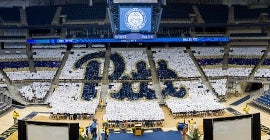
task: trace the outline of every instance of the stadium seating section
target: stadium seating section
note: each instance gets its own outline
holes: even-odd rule
[[[172,82],[170,82],[166,81],[165,83],[164,81],[164,85],[167,87],[163,90],[162,91],[163,97],[167,97],[165,96],[169,95],[173,97],[183,98],[187,93],[186,89],[184,87],[180,87],[178,90],[178,87],[174,87]]]
[[[183,47],[178,44],[168,43],[166,47],[154,47],[149,42],[149,48],[128,48],[133,42],[124,47],[119,46],[110,48],[100,47],[89,47],[95,44],[76,44],[72,47],[64,44],[33,44],[30,49],[24,42],[17,43],[13,40],[26,40],[25,34],[5,36],[7,31],[2,31],[0,40],[12,40],[8,43],[3,43],[0,53],[0,88],[5,90],[9,86],[14,86],[23,100],[32,103],[49,103],[51,115],[65,115],[76,116],[80,114],[94,115],[101,100],[106,104],[106,112],[103,119],[108,120],[111,126],[128,120],[133,122],[146,121],[154,122],[164,120],[164,115],[159,105],[164,104],[168,107],[172,114],[207,113],[225,110],[225,105],[219,102],[219,97],[226,96],[228,91],[226,86],[230,78],[248,78],[253,74],[256,79],[270,78],[270,56],[266,55],[265,60],[261,61],[268,48],[264,46],[238,47],[233,45],[225,47],[221,42],[219,46],[209,47],[207,43],[202,44],[206,46],[198,47],[201,43]],[[108,26],[106,14],[106,3],[94,3],[93,6],[82,4],[50,6],[31,6],[25,8],[27,23],[33,30],[37,27],[56,27],[51,25],[56,15],[60,13],[59,21],[66,16],[66,25],[59,25],[59,30],[67,26],[67,32],[73,32],[77,26],[73,27],[73,23],[79,22],[80,26],[86,27],[83,23],[90,22],[99,25],[101,21],[105,21],[103,26]],[[178,24],[178,21],[191,21],[190,15],[199,12],[205,23],[202,23],[203,27],[196,27],[201,24],[193,23],[195,32],[199,30],[206,32],[213,25],[221,26],[227,24],[229,19],[230,7],[223,5],[202,4],[192,5],[168,4],[163,6],[162,20],[166,20],[165,25],[171,21]],[[253,8],[241,5],[233,5],[234,11],[234,18],[236,22],[247,20],[258,20],[262,13],[270,14],[270,8]],[[0,24],[7,22],[21,22],[22,13],[20,7],[0,8]],[[233,31],[226,34],[234,39],[240,37],[267,37],[268,33],[263,31],[254,33],[237,33]],[[252,101],[256,104],[270,109],[270,91],[266,91],[264,94]],[[0,91],[0,113],[11,107],[12,99]],[[176,33],[170,34],[179,36],[183,35],[190,36],[187,27],[176,28]],[[93,28],[93,32],[100,36],[99,29]],[[68,38],[74,38],[69,33]],[[10,79],[11,85],[7,83]],[[81,37],[85,37],[83,33]]]
[[[2,93],[0,93],[0,114],[1,114],[10,108],[12,104],[12,99],[11,98],[7,96]]]
[[[111,60],[113,64],[114,70],[113,68],[113,72],[110,76],[109,74],[109,79],[111,80],[115,80],[120,79],[122,75],[124,72],[125,68],[125,64],[123,58],[117,53],[113,53],[115,54],[111,54]]]
[[[106,5],[88,6],[90,5],[64,5],[66,6],[62,6],[61,16],[62,15],[67,15],[67,20],[104,20],[106,15]]]
[[[200,12],[202,16],[206,23],[227,23],[228,19],[228,7],[224,5],[197,5]]]
[[[194,14],[194,12],[192,6],[193,5],[167,5],[163,7],[162,19],[169,20],[186,20],[190,19],[190,14]]]
[[[0,7],[0,18],[2,18],[4,22],[20,22],[20,12],[18,7],[8,8],[6,8]]]
[[[83,20],[84,21],[94,21],[98,20],[103,21],[106,17],[106,3],[97,3],[90,6],[87,4],[60,5],[56,6],[32,6],[25,9],[26,13],[26,17],[28,25],[32,26],[39,25],[50,25],[56,13],[57,8],[61,7],[62,9],[59,15],[66,16],[66,22]],[[190,15],[195,14],[193,6],[197,6],[201,15],[203,19],[206,23],[216,23],[225,24],[228,22],[228,18],[229,8],[225,5],[220,5],[206,4],[208,5],[201,4],[197,5],[179,4],[174,4],[170,3],[162,7],[163,13],[161,19],[166,21],[175,20],[182,21],[180,20],[190,21]],[[234,17],[236,21],[251,20],[258,20],[261,14],[265,13],[269,15],[270,12],[269,7],[260,8],[252,8],[245,5],[233,5],[234,11]],[[16,22],[20,23],[20,8],[16,7],[8,8],[0,7],[0,15],[1,19],[5,22]],[[249,36],[246,34],[233,34],[230,36]],[[265,36],[265,32],[258,35],[261,36]],[[255,34],[249,34],[249,35],[254,36],[258,36]]]
[[[35,6],[33,7],[27,7],[26,9],[27,21],[28,25],[50,25],[55,14],[57,7],[53,6]]]
[[[19,88],[19,93],[20,93],[22,97],[24,97],[26,101],[30,102],[43,101],[44,99],[47,95],[49,91],[49,89],[51,85],[50,83],[45,83],[36,82],[32,83],[32,84],[28,86],[23,86],[20,90]]]
[[[118,93],[111,93],[111,97],[117,99],[122,100],[126,98],[129,100],[137,100],[144,97],[147,99],[156,99],[156,96],[154,90],[150,89],[148,84],[145,82],[140,82],[138,88],[133,90],[133,87],[131,83],[129,82],[125,82],[121,84],[123,85],[122,86]]]
[[[249,6],[240,5],[237,5],[233,6],[235,10],[234,11],[235,19],[238,20],[255,20],[253,19],[257,20],[261,14],[262,13],[268,13],[269,8],[252,8],[254,9],[247,7]]]
[[[85,82],[83,91],[82,95],[82,99],[89,101],[90,100],[96,98],[97,94],[97,89],[95,89],[97,83],[86,83]]]
[[[270,91],[268,91],[270,90],[266,91],[259,97],[253,100],[253,102],[254,102],[259,105],[269,110],[270,108]]]

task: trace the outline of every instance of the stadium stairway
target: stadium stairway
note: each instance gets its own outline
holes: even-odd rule
[[[52,81],[52,83],[50,87],[49,92],[47,96],[47,97],[44,102],[46,103],[49,98],[52,94],[54,90],[57,86],[59,82],[59,78],[63,68],[65,65],[69,55],[71,52],[70,50],[66,50],[66,51],[63,57],[61,65],[57,70],[55,76]]]
[[[60,23],[59,24],[60,19],[60,15],[62,10],[62,7],[58,7],[55,14],[53,19],[51,23],[53,25],[59,25]]]
[[[260,60],[257,64],[252,70],[249,76],[249,79],[254,79],[254,75],[256,71],[260,68],[261,64],[263,63],[267,56],[270,50],[270,46],[268,45],[267,49],[265,51]]]
[[[20,94],[19,94],[18,90],[16,90],[12,84],[11,80],[9,78],[6,74],[1,68],[0,71],[0,72],[5,80],[4,81],[7,86],[8,89],[7,92],[3,92],[5,95],[12,98],[12,100],[14,100],[24,105],[28,104],[25,102],[26,101],[22,99]]]
[[[199,72],[200,72],[203,84],[206,85],[210,92],[211,93],[215,95],[217,95],[214,91],[212,86],[208,80],[208,79],[205,74],[202,68],[198,63],[198,62],[195,57],[192,51],[190,50],[192,49],[186,49],[190,57],[193,61]]]
[[[228,15],[228,23],[231,24],[235,23],[234,16],[234,8],[232,5],[230,8],[229,6]]]
[[[101,89],[100,99],[103,99],[105,101],[107,97],[108,89],[108,82],[109,84],[108,76],[109,72],[110,56],[111,52],[110,48],[107,50],[106,51],[104,64],[103,75]]]
[[[5,80],[4,79],[5,84],[10,85],[12,84],[10,83],[12,83],[10,79],[2,69],[0,69],[0,74],[2,75]]]
[[[27,26],[28,25],[27,20],[26,13],[24,9],[22,8],[20,8],[20,15],[21,23],[23,26]]]
[[[154,62],[153,55],[151,50],[146,50],[147,55],[149,64],[150,66],[151,73],[152,77],[152,80],[155,91],[156,94],[160,104],[164,104],[164,101],[162,97],[162,90],[158,79],[157,72]]]
[[[9,93],[8,97],[9,96],[10,97],[17,102],[18,102],[23,105],[27,105],[30,104],[26,102],[24,98],[23,100],[23,98],[19,92],[17,88],[16,89],[13,85],[9,85],[7,86]]]
[[[192,7],[197,17],[198,24],[199,23],[205,23],[205,22],[202,17],[197,6],[195,5],[192,6]]]
[[[222,70],[227,70],[228,68],[228,61],[230,49],[230,46],[228,45],[227,44],[224,48],[223,60],[222,65]]]
[[[26,46],[27,50],[26,53],[28,57],[29,69],[30,72],[37,72],[37,70],[36,70],[33,58],[33,54],[31,50],[30,51],[30,46],[28,43]]]
[[[109,13],[110,12],[106,12],[104,23],[105,24],[110,24]]]
[[[207,78],[202,68],[198,63],[198,62],[193,53],[191,50],[192,49],[186,49],[187,53],[188,51],[189,56],[193,61],[193,62],[197,68],[200,73],[202,80],[205,81],[207,80]]]

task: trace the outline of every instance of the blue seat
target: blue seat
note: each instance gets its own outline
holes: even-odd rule
[[[4,20],[2,21],[9,22],[20,22],[20,12],[19,7],[15,7],[9,8],[0,7],[0,17]]]
[[[164,85],[167,87],[162,90],[162,94],[164,98],[168,96],[176,97],[181,98],[183,98],[187,93],[185,88],[184,87],[180,87],[180,88],[181,89],[177,90],[176,89],[173,85],[171,81],[167,81],[163,83],[165,84]]]
[[[102,5],[103,4],[99,4],[91,6],[90,6],[86,4],[76,4],[72,5],[66,5],[62,6],[62,8],[61,15],[65,15],[68,17],[65,19],[70,20],[104,20],[106,16],[106,4]]]
[[[60,67],[61,63],[61,61],[34,61],[35,68],[36,67],[42,67],[55,68],[56,66],[56,68]]]
[[[163,7],[162,15],[162,19],[173,20],[181,20],[186,19],[186,20],[190,19],[190,14],[194,14],[194,9],[193,11],[192,5],[181,5],[173,4],[169,4]]]
[[[132,87],[132,86],[131,82],[124,82],[123,81],[122,86],[118,93],[113,93],[112,92],[111,97],[117,99],[122,100],[126,98],[129,100],[135,100],[145,97],[147,99],[155,99],[157,98],[154,90],[153,90],[149,88],[148,89],[148,84],[145,82],[141,82],[140,84],[140,88],[138,93],[133,92]],[[126,78],[125,76],[124,80]]]
[[[262,65],[270,65],[270,59],[266,58],[263,62]]]
[[[177,78],[177,74],[172,70],[167,67],[167,62],[165,60],[161,60],[159,61],[158,62],[158,70],[157,68],[158,78],[161,79],[173,79]]]
[[[123,60],[122,56],[117,53],[115,53],[111,54],[111,57],[110,57],[113,63],[114,67],[114,72],[110,75],[109,76],[109,80],[116,80],[120,79],[123,73],[124,73],[125,67],[124,58]]]
[[[257,63],[258,63],[260,59],[258,58],[229,58],[228,63],[228,64],[243,65],[257,65]]]
[[[206,23],[227,23],[228,19],[228,7],[225,5],[213,5],[207,4],[209,5],[198,5],[199,12],[201,13],[203,19],[204,19]]]
[[[85,74],[85,78],[83,79],[88,80],[99,80],[102,78],[100,77],[99,76],[100,63],[97,61],[90,61],[87,65]]]
[[[97,90],[95,88],[97,84],[98,83],[85,83],[84,86],[82,95],[82,99],[85,100],[89,101],[90,100],[96,98],[97,94]]]
[[[26,13],[28,25],[50,25],[54,17],[57,7],[55,6],[34,6],[32,7],[27,7],[26,9]]]
[[[137,72],[133,72],[132,75],[133,80],[147,80],[150,76],[151,78],[151,73],[150,69],[146,69],[146,63],[143,61],[141,61],[136,64]]]
[[[234,7],[234,15],[236,20],[253,20],[251,19],[257,20],[259,17],[261,13],[268,13],[268,8],[253,8],[251,9],[247,7],[249,6],[243,5],[236,5],[232,6]]]
[[[198,61],[199,65],[203,66],[210,65],[217,65],[222,63],[223,59],[224,58],[211,58],[207,59],[198,59]]]
[[[26,61],[13,61],[9,62],[0,62],[0,69],[11,68],[22,68],[29,67],[29,63]]]
[[[254,100],[259,103],[261,104],[257,104],[263,107],[270,108],[270,95],[269,91],[267,91],[259,97]]]
[[[75,69],[76,68],[80,68],[82,66],[86,63],[87,63],[86,67],[85,78],[87,80],[99,80],[102,78],[100,77],[99,76],[99,72],[100,66],[101,64],[97,61],[93,59],[98,58],[104,58],[105,56],[105,52],[101,51],[99,52],[97,52],[85,55],[81,58],[77,60],[74,64]]]

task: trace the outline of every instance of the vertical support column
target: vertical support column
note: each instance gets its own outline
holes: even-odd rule
[[[0,50],[4,49],[4,42],[1,42],[0,46]]]

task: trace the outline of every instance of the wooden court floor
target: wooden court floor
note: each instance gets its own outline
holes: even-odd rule
[[[78,122],[82,128],[88,126],[91,122],[91,120],[53,120],[49,119],[49,114],[46,112],[49,112],[49,108],[45,106],[30,106],[22,109],[15,108],[20,114],[19,120],[23,118],[32,112],[41,112],[31,119],[32,120],[38,121],[53,122]],[[174,118],[169,111],[168,107],[162,106],[164,107],[161,107],[163,111],[165,116],[165,120],[162,128],[164,131],[169,130],[176,130],[176,124],[179,122],[184,122],[184,118]],[[13,124],[12,113],[14,109],[11,109],[11,110],[0,116],[0,134],[1,134],[10,128]],[[250,107],[250,113],[256,113],[260,112],[261,116],[261,124],[262,124],[267,127],[270,128],[270,114],[264,112],[252,107]],[[247,101],[237,106],[230,106],[231,103],[239,99],[244,96],[243,94],[243,96],[231,98],[226,102],[226,106],[230,107],[238,111],[239,112],[244,114],[243,109],[247,103],[251,101]],[[98,109],[94,117],[98,120],[98,124],[102,124],[102,118],[105,113],[105,109]],[[194,121],[196,121],[200,130],[201,133],[203,133],[202,129],[203,119],[202,117],[193,117]],[[7,140],[18,140],[18,135],[17,131],[13,132],[10,136],[5,139]],[[267,133],[262,132],[262,140],[268,140],[270,139],[270,135],[265,134]],[[224,115],[225,116],[233,116],[233,114],[227,111]],[[190,117],[185,119],[185,122],[186,121],[192,118]]]

